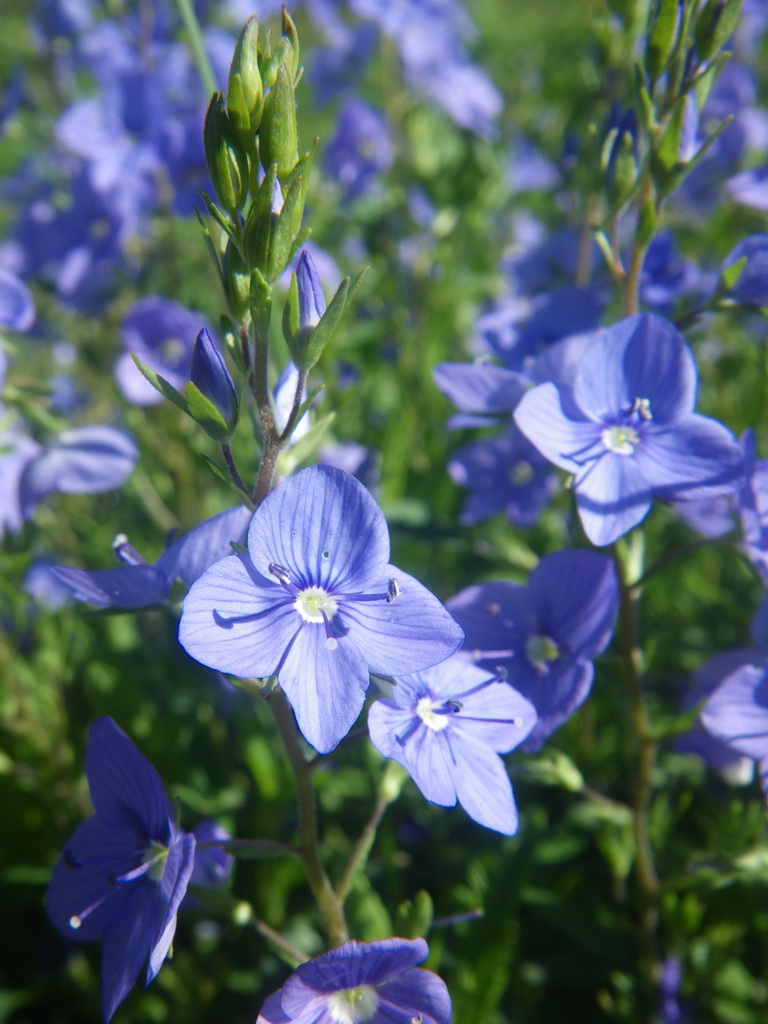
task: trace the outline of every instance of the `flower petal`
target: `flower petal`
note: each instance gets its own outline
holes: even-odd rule
[[[577,481],[576,488],[577,506],[582,526],[589,540],[598,547],[610,544],[642,521],[651,507],[651,491],[634,457],[608,453],[592,466],[587,474]]]
[[[644,442],[634,455],[634,460],[657,496],[669,500],[675,500],[712,498],[738,489],[744,478],[744,464],[739,446],[735,438],[725,426],[710,418],[694,414],[665,432],[650,431],[645,435]]]
[[[637,398],[648,399],[654,422],[670,423],[691,413],[695,404],[697,375],[693,356],[682,335],[669,321],[652,314],[644,314],[626,318],[606,329],[601,337],[587,349],[574,385],[574,398],[580,410],[596,419],[608,421],[621,411],[629,410]]]
[[[419,1021],[423,1024],[450,1024],[452,1017],[452,1007],[447,987],[439,976],[430,971],[419,968],[413,968],[386,982],[379,988],[378,994],[384,1004],[392,1008],[393,1014],[389,1019],[394,1022],[404,1020]]]
[[[256,570],[269,580],[269,565],[275,563],[288,569],[297,584],[303,588],[315,585],[331,590],[358,590],[360,582],[387,563],[389,556],[389,535],[383,515],[366,488],[352,476],[334,467],[321,464],[308,468],[285,480],[265,499],[254,515],[248,534],[249,551]]]
[[[167,597],[170,589],[170,580],[154,565],[124,566],[102,570],[83,570],[71,567],[57,566],[52,567],[53,574],[67,586],[77,600],[87,602],[101,608],[136,609],[163,602]]]
[[[159,889],[152,882],[144,884],[133,883],[126,886],[127,895],[122,913],[114,917],[104,939],[102,959],[102,1011],[105,1021],[109,1022],[115,1011],[133,986],[148,954],[153,922],[157,914],[157,904],[160,900]]]
[[[581,455],[590,452],[595,445],[601,445],[600,436],[604,426],[588,418],[574,405],[571,389],[564,386],[560,387],[552,383],[544,383],[532,389],[525,394],[514,413],[514,420],[521,431],[550,462],[571,473],[579,473],[583,466]]]
[[[290,648],[278,674],[279,681],[294,711],[300,730],[309,743],[320,753],[327,753],[334,748],[350,729],[361,711],[369,682],[369,675],[365,658],[348,638],[342,637],[334,640],[335,646],[329,649],[323,624],[307,622],[302,627]]]
[[[177,911],[184,897],[194,866],[196,840],[194,835],[190,833],[181,837],[169,850],[165,867],[160,885],[166,906],[158,934],[152,936],[146,983],[150,983],[156,975],[167,955],[175,932]]]
[[[472,819],[482,825],[506,835],[513,835],[518,829],[518,817],[508,774],[500,757],[486,746],[465,735],[458,736],[451,730],[448,740],[453,757],[452,776],[459,802]]]
[[[291,599],[280,585],[260,576],[246,555],[233,555],[220,560],[212,566],[193,584],[184,600],[179,627],[179,642],[191,656],[205,665],[234,675],[264,678],[275,673],[285,652],[302,624],[301,618],[294,608]]]
[[[86,758],[86,770],[91,798],[97,813],[105,823],[114,824],[115,829],[132,827],[146,838],[166,844],[170,837],[173,818],[173,810],[158,772],[109,716],[104,716],[96,721],[90,728]]]
[[[701,714],[701,719],[706,729],[717,738],[725,742],[735,750],[757,760],[768,757],[768,667],[763,663],[742,666],[729,674],[714,691],[705,704]]]
[[[192,585],[213,563],[233,553],[230,542],[243,542],[246,530],[252,516],[249,510],[241,506],[226,510],[201,523],[170,545],[155,564],[171,581],[178,578],[188,585]]]

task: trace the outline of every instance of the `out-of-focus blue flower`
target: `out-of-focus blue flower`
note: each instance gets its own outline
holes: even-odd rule
[[[42,450],[41,446],[34,440],[28,437],[16,425],[0,436],[0,539],[5,531],[15,533],[20,529],[26,518],[22,506],[20,483],[25,468]]]
[[[682,336],[671,323],[651,314],[625,318],[605,331],[587,350],[573,387],[545,382],[524,395],[514,414],[517,425],[550,461],[573,474],[579,516],[587,536],[595,545],[607,545],[638,524],[649,511],[653,496],[669,500],[708,498],[736,490],[743,477],[743,463],[736,439],[721,423],[693,412],[697,380],[694,358]]]
[[[70,590],[56,575],[52,570],[52,560],[48,558],[38,558],[30,566],[24,578],[24,590],[34,598],[40,606],[52,611],[58,610],[71,600],[72,595]]]
[[[120,330],[122,343],[125,350],[115,364],[115,376],[121,391],[128,401],[140,405],[156,404],[162,400],[162,395],[144,378],[131,359],[131,353],[170,382],[178,391],[182,390],[191,373],[193,344],[204,318],[201,314],[190,311],[174,301],[158,296],[145,296],[134,303],[122,320]]]
[[[521,137],[514,141],[506,175],[508,184],[515,194],[530,191],[551,191],[560,183],[560,175],[555,164],[544,156],[531,140]]]
[[[490,672],[504,671],[510,684],[534,705],[539,719],[521,748],[534,752],[579,707],[590,691],[594,670],[592,659],[604,650],[611,637],[618,604],[618,584],[611,558],[590,550],[564,550],[548,554],[531,573],[527,588],[512,582],[485,583],[467,588],[448,601],[446,605],[467,634],[461,658],[471,658]]]
[[[368,1024],[397,1024],[418,1021],[422,1024],[450,1024],[452,1012],[450,998],[444,982],[434,973],[415,966],[429,955],[425,939],[390,938],[367,943],[350,941],[299,966],[280,989],[267,999],[255,1024],[354,1024],[359,1021]]]
[[[195,527],[168,547],[153,566],[148,564],[129,544],[125,535],[117,535],[114,546],[115,555],[124,563],[121,567],[99,570],[85,570],[61,566],[54,566],[54,573],[69,589],[76,599],[102,608],[135,609],[163,602],[169,597],[174,581],[178,578],[189,587],[211,565],[231,552],[231,542],[241,542],[251,515],[245,507],[237,507],[220,513]]]
[[[736,668],[725,677],[710,695],[701,712],[701,720],[704,727],[712,736],[726,744],[735,752],[756,761],[763,791],[768,799],[768,657],[764,656]]]
[[[410,675],[396,677],[391,697],[376,701],[369,710],[368,725],[372,742],[383,756],[393,759],[405,767],[427,800],[441,806],[452,806],[458,801],[469,815],[480,824],[507,835],[517,832],[518,817],[509,777],[499,754],[508,753],[527,737],[536,723],[536,713],[532,705],[505,681],[455,655],[435,667]]]
[[[35,307],[31,294],[25,284],[14,274],[0,267],[0,326],[19,332],[27,331],[35,320]]]
[[[179,631],[180,642],[190,655],[204,664],[235,675],[262,678],[276,676],[294,710],[302,734],[321,754],[332,750],[347,732],[362,709],[371,671],[382,675],[402,674],[426,668],[448,657],[461,644],[462,632],[437,599],[417,581],[388,563],[389,539],[385,518],[361,483],[340,470],[321,465],[307,469],[282,482],[255,511],[248,534],[248,555],[233,555],[215,564],[194,584],[184,602]]]
[[[722,273],[736,263],[744,261],[736,279],[728,289],[728,295],[740,303],[762,307],[768,306],[768,234],[755,234],[743,239],[729,252],[722,264]]]
[[[737,502],[745,552],[759,573],[764,584],[768,587],[768,459],[758,459],[754,432],[750,429],[744,432],[741,441],[745,465],[745,482],[738,495]]]
[[[345,102],[338,112],[336,131],[327,146],[325,156],[325,168],[328,173],[341,187],[347,200],[352,200],[370,191],[379,175],[389,170],[393,161],[393,151],[388,126],[385,117],[364,101],[355,99]]]
[[[68,938],[80,941],[103,941],[102,982],[102,1013],[108,1022],[133,985],[148,958],[146,984],[156,976],[170,948],[176,925],[176,915],[193,869],[195,838],[179,829],[159,775],[112,719],[104,716],[91,726],[86,757],[86,773],[95,814],[76,830],[53,870],[47,897],[48,914],[55,926]]]
[[[658,313],[666,315],[671,314],[678,300],[698,291],[706,291],[707,285],[700,270],[691,262],[684,260],[677,249],[671,232],[662,231],[655,236],[649,248],[643,265],[640,292],[642,302]]]
[[[231,873],[235,858],[223,851],[222,846],[232,838],[228,831],[211,819],[205,819],[192,830],[196,843],[196,850],[194,868],[189,880],[189,885],[207,888],[219,888],[225,885]]]
[[[515,426],[511,426],[501,437],[478,440],[464,446],[452,454],[448,462],[448,473],[455,482],[469,491],[460,517],[462,524],[471,525],[489,518],[499,512],[504,512],[510,521],[520,526],[529,526],[536,522],[542,510],[549,502],[558,485],[557,479],[550,469],[551,465]]]
[[[460,412],[448,421],[449,428],[484,426],[492,425],[499,416],[506,416],[514,410],[526,389],[528,382],[525,376],[515,371],[486,362],[469,363],[439,363],[432,371],[437,388],[456,405]]]
[[[23,517],[28,518],[40,502],[51,493],[83,494],[100,493],[116,488],[123,484],[132,471],[138,458],[138,451],[132,438],[125,432],[113,427],[94,424],[72,429],[62,433],[24,466],[19,483],[19,492]]]

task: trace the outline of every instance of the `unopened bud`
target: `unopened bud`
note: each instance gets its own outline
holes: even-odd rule
[[[319,322],[326,309],[326,300],[320,279],[313,261],[307,249],[303,249],[297,264],[296,275],[298,293],[299,329],[299,342],[302,347],[306,346],[313,331]]]
[[[191,368],[191,383],[197,394],[187,385],[185,395],[194,417],[212,438],[220,443],[229,440],[237,424],[238,412],[237,393],[231,376],[222,357],[207,330],[203,328],[198,335],[193,350]],[[198,395],[202,396],[206,401],[195,404]]]

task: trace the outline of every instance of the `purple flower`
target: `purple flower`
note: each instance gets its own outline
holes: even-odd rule
[[[583,703],[590,690],[594,672],[592,659],[605,649],[611,637],[618,604],[618,584],[611,559],[592,550],[564,550],[547,555],[531,573],[527,588],[512,582],[485,583],[465,589],[447,602],[447,607],[465,631],[465,648],[459,657],[472,659],[490,672],[505,672],[510,684],[534,705],[539,719],[521,748],[533,752]]]
[[[453,481],[470,491],[460,516],[462,524],[471,525],[489,518],[499,512],[504,512],[510,521],[521,526],[529,526],[536,522],[542,510],[548,503],[558,483],[550,468],[550,464],[515,426],[511,426],[501,437],[480,440],[464,446],[450,456],[448,471]]]
[[[406,1024],[417,1021],[421,1024],[450,1024],[452,1012],[450,998],[444,982],[434,973],[414,966],[426,958],[429,950],[424,939],[391,938],[367,943],[350,941],[299,966],[280,989],[267,999],[255,1024],[353,1024],[364,1021],[368,1024]]]
[[[756,443],[753,430],[749,429],[743,433],[741,444],[744,456],[746,475],[745,483],[739,492],[737,501],[745,552],[757,570],[764,584],[768,586],[768,459],[757,459]]]
[[[51,443],[25,464],[19,480],[19,497],[23,519],[29,518],[39,503],[51,493],[84,494],[101,493],[121,486],[132,472],[138,457],[138,451],[132,438],[125,432],[114,427],[92,424],[63,432]]]
[[[757,761],[763,791],[768,799],[768,659],[764,656],[754,662],[742,665],[726,676],[709,697],[701,713],[701,721],[705,728],[712,736],[728,745],[733,751]]]
[[[723,262],[722,268],[723,272],[735,264],[742,263],[737,277],[728,290],[728,295],[743,304],[763,307],[768,305],[768,234],[755,234],[743,239],[732,249]]]
[[[102,1012],[108,1022],[135,982],[148,957],[146,984],[153,980],[168,953],[176,927],[176,914],[194,866],[195,836],[184,834],[175,823],[173,809],[157,772],[110,717],[102,717],[91,726],[86,757],[86,772],[95,812],[73,835],[53,870],[47,897],[48,916],[63,935],[78,941],[103,941]]]
[[[299,340],[301,347],[305,348],[314,329],[318,324],[326,309],[326,301],[321,282],[313,260],[309,251],[305,247],[301,252],[296,268],[299,314]]]
[[[510,781],[499,754],[509,752],[527,737],[536,723],[536,712],[530,703],[505,682],[459,657],[453,657],[440,664],[422,672],[396,677],[392,697],[374,702],[369,712],[368,725],[372,742],[379,752],[404,766],[428,801],[443,806],[452,806],[458,801],[476,822],[509,836],[517,832],[518,818]]]
[[[118,358],[115,367],[115,378],[126,400],[139,405],[157,404],[163,397],[141,374],[131,359],[131,353],[135,354],[145,363],[171,383],[178,391],[182,391],[191,371],[193,342],[205,318],[173,301],[157,296],[147,296],[135,302],[121,322],[121,337],[125,353]]]
[[[454,415],[448,422],[449,428],[484,426],[493,425],[495,417],[508,415],[516,406],[525,391],[527,380],[522,374],[488,362],[464,363],[438,363],[432,371],[437,388],[460,409],[460,415]]]
[[[179,640],[189,654],[207,666],[237,675],[261,678],[276,676],[293,708],[303,735],[321,754],[332,750],[353,724],[362,707],[371,672],[388,675],[418,671],[445,659],[459,647],[463,634],[438,600],[415,579],[389,564],[389,535],[384,517],[363,485],[343,471],[319,464],[282,482],[255,512],[248,533],[248,554],[234,555],[215,564],[193,585],[183,604]]]
[[[744,470],[740,450],[730,431],[717,421],[694,413],[697,377],[693,356],[682,336],[671,323],[653,315],[647,314],[627,318],[606,329],[598,340],[587,348],[573,387],[546,382],[526,393],[513,415],[520,429],[550,461],[573,474],[578,511],[587,536],[595,545],[608,545],[637,525],[648,513],[654,496],[668,500],[695,499],[731,492],[737,488]]]
[[[115,555],[125,564],[117,568],[98,570],[88,570],[59,566],[54,567],[54,573],[70,590],[75,598],[102,608],[135,609],[163,602],[169,597],[174,581],[179,578],[189,587],[208,567],[231,552],[231,542],[241,542],[251,514],[245,507],[238,507],[224,511],[198,525],[168,547],[154,565],[150,565],[129,545],[125,535],[117,535],[114,546]]]
[[[30,328],[35,318],[35,306],[31,295],[25,284],[14,274],[0,266],[0,327],[5,327],[15,331],[23,332]]]
[[[327,147],[325,159],[326,169],[330,176],[339,183],[347,200],[352,200],[371,190],[378,176],[390,168],[394,159],[388,125],[382,114],[361,100],[349,100],[339,110],[336,130]]]

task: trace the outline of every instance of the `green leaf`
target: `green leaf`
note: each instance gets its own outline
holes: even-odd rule
[[[227,424],[217,407],[204,395],[195,384],[190,381],[185,384],[184,394],[187,401],[188,413],[205,431],[212,439],[221,444],[227,442],[231,438],[233,431]]]
[[[189,410],[188,405],[185,399],[170,383],[153,369],[142,362],[136,355],[132,353],[131,358],[136,366],[148,382],[158,391],[184,412],[189,414]]]

